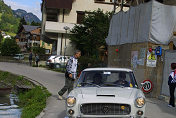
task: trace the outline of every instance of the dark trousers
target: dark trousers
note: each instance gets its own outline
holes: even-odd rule
[[[174,95],[176,84],[176,83],[171,83],[169,86],[170,93],[170,97],[169,104],[173,106],[174,108],[175,106],[175,99]]]
[[[69,78],[65,78],[65,86],[57,93],[62,96],[68,89],[68,93],[69,93],[73,90],[74,80],[75,79]]]
[[[38,61],[36,61],[36,65],[38,68]]]
[[[31,67],[32,65],[32,60],[29,60],[29,63]]]

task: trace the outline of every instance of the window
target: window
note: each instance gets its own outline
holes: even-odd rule
[[[77,24],[81,24],[83,21],[85,16],[85,12],[79,11],[77,11]]]
[[[48,21],[58,22],[58,17],[59,11],[56,9],[47,9],[46,12],[47,15],[45,16],[47,16],[46,19]]]

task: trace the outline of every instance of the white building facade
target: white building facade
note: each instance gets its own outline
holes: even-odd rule
[[[42,10],[42,31],[41,29],[42,38],[45,42],[53,44],[52,50],[52,54],[63,55],[64,55],[64,50],[66,55],[72,55],[74,51],[75,50],[73,45],[71,44],[69,39],[68,38],[68,34],[70,34],[70,30],[74,27],[75,24],[80,24],[85,14],[85,11],[89,11],[90,12],[98,9],[99,8],[105,12],[108,11],[113,11],[114,9],[114,0],[43,0],[41,8]],[[116,11],[120,11],[120,7],[117,7]],[[64,29],[64,27],[66,27],[70,29]]]

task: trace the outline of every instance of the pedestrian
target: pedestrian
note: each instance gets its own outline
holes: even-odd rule
[[[36,67],[38,67],[38,63],[40,59],[39,58],[38,54],[36,54],[35,59],[36,63]]]
[[[66,65],[65,80],[65,84],[63,88],[58,92],[58,96],[61,101],[63,98],[64,97],[62,97],[65,92],[68,91],[69,94],[72,89],[73,91],[73,88],[74,82],[77,76],[77,71],[78,57],[79,59],[81,55],[81,51],[80,50],[76,50],[74,56],[70,57],[70,58],[67,63]]]
[[[32,65],[32,57],[33,55],[31,51],[30,50],[29,57],[29,63],[31,67]]]
[[[171,66],[172,71],[169,76],[168,81],[169,88],[170,94],[170,98],[168,107],[175,107],[175,99],[174,94],[176,86],[176,63],[172,63]]]

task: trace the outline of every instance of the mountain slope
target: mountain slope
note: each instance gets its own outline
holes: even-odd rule
[[[32,13],[27,13],[25,10],[19,9],[15,10],[13,10],[13,14],[17,17],[23,18],[23,16],[26,21],[27,22],[31,23],[32,21],[40,23],[41,22],[39,18],[35,15]]]
[[[6,32],[12,33],[16,33],[17,32],[20,19],[15,17],[14,16],[10,7],[6,5],[3,1],[4,0],[0,0],[0,30],[2,30]]]

